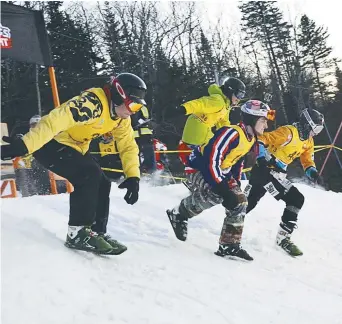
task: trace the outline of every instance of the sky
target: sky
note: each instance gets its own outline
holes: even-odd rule
[[[282,0],[278,1],[279,7],[282,11],[286,20],[293,23],[296,21],[299,22],[300,16],[306,14],[311,19],[315,21],[318,26],[324,25],[328,30],[330,36],[327,44],[333,47],[332,56],[342,59],[342,45],[341,22],[341,6],[338,1],[334,0],[317,1],[315,0]],[[222,1],[214,1],[197,1],[202,9],[205,17],[206,14],[209,21],[223,14],[223,17],[227,17],[226,21],[228,26],[238,27],[241,15],[240,11],[238,8],[239,1],[234,0]]]
[[[68,194],[9,199],[2,199],[1,217],[2,235],[1,239],[2,323],[7,324],[179,324],[324,324],[340,324],[342,317],[342,238],[341,234],[342,220],[340,213],[342,206],[342,193],[324,191],[299,184],[298,188],[305,196],[305,201],[293,239],[305,254],[299,258],[292,258],[274,244],[284,204],[267,194],[246,219],[242,243],[243,247],[254,257],[254,261],[249,262],[220,258],[213,253],[217,249],[220,232],[225,214],[222,206],[217,206],[190,220],[188,238],[186,242],[177,241],[165,212],[165,208],[171,208],[189,193],[183,184],[155,187],[141,183],[140,200],[133,206],[126,204],[123,198],[125,193],[112,184],[109,224],[109,233],[129,247],[121,256],[97,256],[88,252],[70,250],[63,245],[67,230],[69,199]],[[327,214],[326,206],[334,206]]]
[[[283,13],[286,20],[293,23],[296,21],[299,22],[300,16],[305,14],[311,19],[315,21],[318,26],[322,25],[328,28],[330,36],[328,40],[328,45],[333,47],[332,56],[342,59],[341,11],[341,6],[337,0],[327,0],[323,1],[311,0],[280,0],[278,2],[279,6]],[[240,1],[234,0],[216,1],[218,0],[195,0],[202,13],[203,19],[202,24],[208,26],[214,24],[216,19],[221,16],[225,18],[226,24],[229,27],[239,29],[241,14],[238,8]],[[85,1],[91,9],[98,2],[94,0]],[[160,0],[161,6],[167,8],[167,0]],[[74,1],[65,1],[66,4]],[[178,2],[185,2],[183,1],[175,1]]]

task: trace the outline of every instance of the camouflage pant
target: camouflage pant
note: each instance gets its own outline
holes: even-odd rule
[[[200,172],[192,174],[188,176],[191,183],[191,194],[182,200],[178,208],[180,215],[185,218],[191,218],[198,215],[203,211],[223,202],[223,198],[213,192],[211,187],[203,178]],[[239,243],[241,239],[244,223],[244,219],[246,212],[247,204],[247,200],[244,194],[238,186],[233,191],[238,197],[239,204],[232,210],[225,209],[226,216],[223,225],[220,238],[220,244]]]

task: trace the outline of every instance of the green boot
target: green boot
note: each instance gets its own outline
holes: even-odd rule
[[[299,256],[303,255],[303,252],[290,240],[293,229],[290,228],[283,223],[281,223],[277,234],[276,241],[278,246],[279,246],[290,255],[296,257],[294,256]]]
[[[113,255],[117,255],[121,254],[127,250],[127,247],[111,237],[110,235],[102,233],[98,233],[99,237],[102,237],[105,241],[111,245],[112,249],[112,250],[109,254]]]
[[[69,248],[74,249],[97,253],[98,254],[110,254],[113,249],[111,245],[104,240],[104,238],[91,231],[90,227],[80,226],[69,226],[65,246]]]
[[[295,257],[303,255],[303,252],[288,238],[286,238],[282,240],[278,245],[290,255]]]

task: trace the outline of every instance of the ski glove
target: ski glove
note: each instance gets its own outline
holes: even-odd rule
[[[139,188],[139,183],[140,179],[137,177],[130,177],[126,179],[118,186],[119,189],[123,189],[125,188],[127,189],[127,193],[125,194],[124,198],[127,203],[132,205],[136,203],[138,201],[139,195],[138,196]]]
[[[307,176],[311,181],[316,182],[317,182],[317,181],[319,177],[319,176],[318,172],[316,168],[312,166],[311,166],[309,167],[305,170],[306,177]]]
[[[235,207],[239,205],[239,201],[237,195],[232,191],[230,187],[231,187],[233,183],[230,180],[230,184],[228,181],[222,181],[222,182],[218,184],[213,187],[213,192],[222,197],[223,199],[222,205],[227,209],[232,211]]]
[[[19,137],[13,137],[3,136],[2,139],[5,142],[10,144],[8,145],[2,145],[1,148],[1,159],[4,160],[9,160],[14,158],[17,157],[26,155],[28,152],[28,150],[23,140]]]

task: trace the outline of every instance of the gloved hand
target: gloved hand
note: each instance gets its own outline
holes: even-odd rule
[[[213,191],[218,195],[222,197],[223,199],[222,205],[227,209],[230,210],[234,209],[239,203],[239,201],[237,195],[232,191],[234,182],[229,183],[228,181],[223,181],[214,187],[213,186]],[[235,181],[235,183],[235,188],[237,185]]]
[[[267,158],[263,157],[261,157],[256,160],[256,164],[261,168],[269,168],[267,167],[271,166],[270,162],[265,159]]]
[[[17,137],[13,137],[3,136],[2,139],[5,142],[10,144],[8,145],[2,145],[1,148],[1,159],[4,160],[9,160],[14,158],[17,157],[25,155],[29,152],[24,142],[21,138]]]
[[[319,181],[318,180],[319,176],[318,172],[316,168],[312,166],[308,167],[305,171],[306,176],[312,181],[315,182]]]
[[[139,195],[138,196],[139,190],[139,183],[140,179],[137,177],[130,177],[126,179],[117,187],[121,189],[127,188],[127,192],[124,197],[124,198],[127,203],[132,205],[136,203],[138,201]]]

